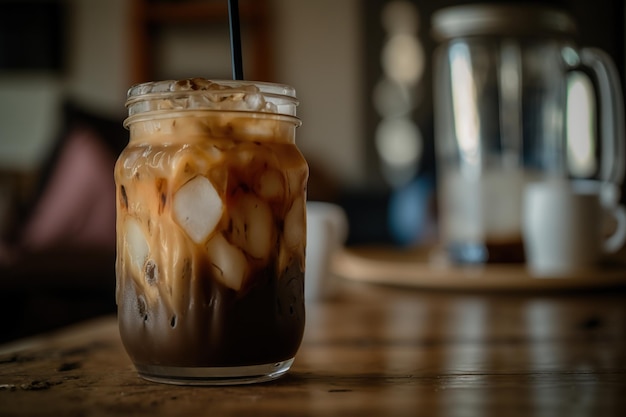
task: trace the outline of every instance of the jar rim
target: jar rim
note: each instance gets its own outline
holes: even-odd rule
[[[524,36],[553,35],[570,36],[575,35],[577,31],[576,23],[570,15],[563,10],[549,6],[539,5],[507,4],[485,4],[466,5],[446,7],[435,12],[432,17],[432,33],[434,38],[439,41],[445,41],[457,37],[485,35]]]
[[[299,103],[296,97],[295,89],[289,85],[265,82],[237,80],[217,80],[201,78],[187,78],[189,79],[154,81],[134,85],[128,90],[126,104],[128,111],[128,116],[124,123],[125,128],[140,116],[154,116],[174,112],[200,111],[253,113],[284,116],[296,119],[296,108]]]
[[[225,87],[233,92],[244,91],[245,87],[253,86],[258,88],[260,93],[277,96],[281,96],[296,99],[296,92],[294,87],[285,84],[256,81],[230,80],[195,78],[187,78],[189,79],[152,81],[136,84],[130,87],[127,93],[127,99],[126,106],[130,102],[141,99],[139,97],[150,97],[158,95],[181,94],[188,94],[193,93],[197,94],[224,91],[217,89],[202,89],[209,84]]]

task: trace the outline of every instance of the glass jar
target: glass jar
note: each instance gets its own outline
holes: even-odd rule
[[[129,144],[119,157],[115,168],[117,221],[116,295],[120,333],[124,346],[141,376],[150,380],[181,384],[230,384],[255,382],[276,378],[288,370],[301,343],[305,321],[303,286],[306,233],[305,203],[308,165],[295,144],[295,131],[301,122],[296,116],[297,102],[293,88],[284,85],[238,81],[212,81],[201,78],[140,84],[129,89],[127,104],[129,115],[124,124],[131,131]]]
[[[441,238],[450,258],[459,263],[525,262],[522,234],[522,196],[527,183],[554,178],[568,179],[573,176],[570,155],[590,148],[587,158],[599,167],[587,177],[606,182],[608,191],[623,182],[624,156],[623,100],[618,74],[613,63],[604,52],[595,49],[578,47],[575,42],[576,24],[570,16],[561,10],[536,4],[476,4],[444,8],[433,14],[433,29],[439,43],[434,58],[434,103]],[[581,73],[590,74],[589,81],[596,90],[588,94],[590,103],[573,100],[572,75]],[[597,116],[600,141],[587,128]],[[593,111],[596,95],[599,101],[597,115]],[[591,111],[583,112],[588,103]]]

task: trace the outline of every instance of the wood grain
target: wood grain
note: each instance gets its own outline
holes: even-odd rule
[[[222,387],[180,387],[147,382],[137,377],[119,339],[115,317],[105,317],[54,333],[0,347],[0,416],[131,416],[261,415],[276,416],[413,416],[417,415],[482,416],[576,415],[617,416],[626,409],[626,307],[624,292],[492,294],[408,290],[343,281],[339,298],[307,305],[307,328],[303,344],[290,373],[275,382],[246,386]]]

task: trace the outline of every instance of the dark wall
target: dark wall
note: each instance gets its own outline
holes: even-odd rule
[[[580,46],[594,47],[602,49],[612,57],[620,74],[623,92],[626,91],[624,77],[626,67],[624,50],[626,33],[624,27],[625,2],[621,0],[534,0],[517,1],[513,0],[507,3],[535,3],[554,6],[568,11],[578,23],[578,35],[576,40]],[[381,12],[385,4],[392,0],[369,0],[363,3],[363,35],[365,39],[364,66],[366,88],[369,92],[381,76],[380,52],[384,42],[385,33],[381,25]],[[432,62],[428,61],[421,88],[423,99],[415,110],[414,117],[421,129],[425,140],[424,156],[420,169],[424,171],[434,170],[434,153],[432,139]],[[488,3],[500,4],[508,2],[489,0],[480,1],[456,0],[410,0],[418,7],[420,17],[419,34],[424,46],[426,55],[430,59],[436,46],[431,34],[430,19],[435,10],[454,5]],[[364,108],[368,146],[367,151],[367,163],[370,168],[370,181],[374,184],[384,184],[378,169],[378,158],[374,145],[374,132],[380,119],[372,105],[371,100],[364,102]]]

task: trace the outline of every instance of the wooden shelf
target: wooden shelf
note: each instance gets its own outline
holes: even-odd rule
[[[157,2],[151,3],[147,10],[146,16],[147,20],[153,23],[200,22],[222,22],[228,20],[228,9],[226,1],[217,1],[214,0],[210,1],[164,2]],[[258,7],[264,2],[249,2],[240,4],[240,20],[252,22],[257,15],[263,11],[262,7]]]
[[[132,0],[131,16],[130,23],[131,42],[129,78],[132,84],[154,80],[155,69],[155,43],[158,39],[154,35],[162,28],[175,25],[202,24],[228,24],[228,5],[226,0],[204,0],[172,1]],[[252,53],[249,59],[252,64],[250,74],[246,78],[251,80],[266,81],[273,81],[272,49],[270,45],[270,14],[267,0],[240,0],[239,5],[239,10],[242,29],[249,35],[242,40],[250,44]]]

